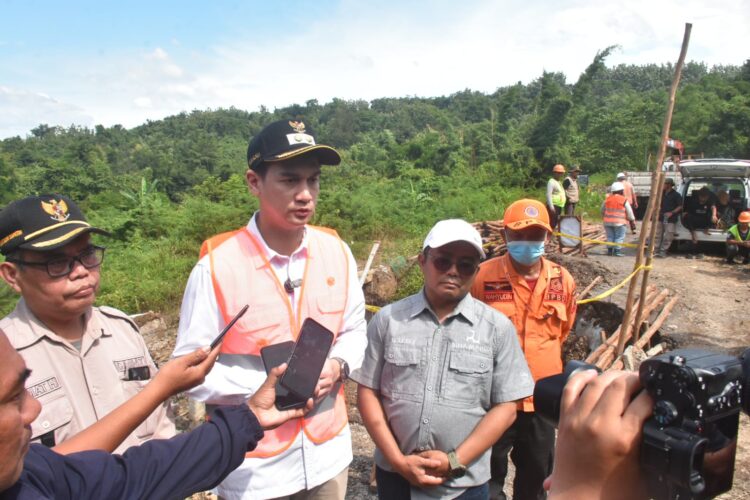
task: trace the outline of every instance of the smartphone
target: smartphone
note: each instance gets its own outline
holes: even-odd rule
[[[237,321],[245,314],[249,307],[250,306],[246,304],[232,319],[212,342],[210,345],[210,350],[212,350],[222,341],[224,337]]]
[[[295,343],[294,341],[287,341],[279,343],[265,346],[260,351],[261,358],[267,375],[269,374],[272,368],[288,362],[294,349]]]
[[[303,323],[301,330],[296,342],[286,370],[282,376],[280,382],[281,386],[287,389],[293,394],[306,400],[312,397],[316,386],[334,339],[334,334],[325,327],[311,318],[307,318]]]
[[[294,349],[295,341],[286,341],[281,343],[265,346],[260,351],[261,358],[266,372],[268,375],[272,368],[288,362]],[[275,389],[276,394],[275,405],[279,410],[301,408],[306,405],[307,400],[291,393],[277,381]]]

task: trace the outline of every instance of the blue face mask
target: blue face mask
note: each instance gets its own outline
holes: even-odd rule
[[[507,243],[508,252],[514,260],[523,265],[529,266],[537,262],[544,253],[545,241],[511,241]]]

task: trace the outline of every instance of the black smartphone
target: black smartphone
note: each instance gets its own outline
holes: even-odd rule
[[[295,341],[287,341],[266,346],[260,350],[261,357],[266,373],[270,373],[271,369],[289,361],[295,346]],[[301,408],[306,405],[307,400],[291,393],[277,381],[275,389],[276,394],[275,405],[279,410]]]
[[[212,350],[221,342],[224,337],[237,321],[245,314],[249,307],[250,306],[246,304],[232,319],[212,342],[210,345],[210,349]]]
[[[148,366],[139,366],[137,367],[129,367],[127,370],[127,381],[143,381],[151,379],[150,370]]]
[[[265,346],[260,351],[261,358],[267,375],[269,374],[272,368],[288,362],[294,349],[295,343],[294,341],[287,341],[279,343]]]
[[[307,318],[303,323],[301,330],[296,342],[286,370],[282,376],[280,382],[281,386],[287,389],[295,395],[306,400],[312,397],[316,386],[334,339],[334,334],[325,327],[311,318]]]

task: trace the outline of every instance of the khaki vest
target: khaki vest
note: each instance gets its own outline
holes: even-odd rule
[[[307,226],[308,245],[307,260],[301,286],[297,295],[298,301],[296,318],[289,296],[275,274],[261,244],[246,228],[218,235],[204,242],[201,251],[201,256],[208,254],[214,291],[220,313],[227,324],[246,303],[250,305],[248,312],[240,319],[225,337],[221,349],[222,353],[259,356],[261,347],[297,338],[303,319],[310,317],[322,324],[337,335],[341,328],[348,295],[349,262],[343,243],[334,230]],[[273,430],[267,431],[255,450],[246,457],[270,457],[281,453],[291,445],[301,429],[317,445],[337,436],[348,422],[342,383],[336,388],[304,418],[291,420]]]
[[[576,180],[571,177],[567,177],[569,184],[568,188],[565,189],[566,198],[568,202],[573,203],[577,203],[579,200],[579,188]]]

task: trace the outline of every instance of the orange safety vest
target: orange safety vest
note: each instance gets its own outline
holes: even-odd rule
[[[562,346],[574,323],[576,314],[575,283],[569,272],[561,266],[543,258],[539,276],[534,290],[530,289],[525,279],[516,272],[511,263],[509,254],[482,262],[471,291],[472,295],[507,316],[515,326],[519,341],[534,380],[557,374],[562,372]],[[533,398],[531,396],[518,403],[518,410],[526,412],[534,411]]]
[[[627,214],[625,206],[626,199],[623,195],[617,194],[610,194],[606,199],[604,203],[603,219],[603,223],[613,225],[625,225],[628,223]]]
[[[334,230],[307,225],[308,247],[304,274],[299,292],[296,317],[289,296],[275,274],[260,242],[245,228],[215,236],[204,242],[201,248],[201,257],[208,254],[213,286],[220,314],[226,324],[246,303],[251,306],[225,337],[221,349],[222,353],[258,356],[263,346],[296,339],[303,319],[310,317],[322,324],[337,335],[342,326],[348,294],[349,261],[343,243]],[[281,453],[289,447],[302,428],[311,441],[320,444],[338,435],[348,422],[343,385],[339,384],[338,390],[334,390],[303,418],[291,420],[273,430],[267,431],[255,450],[247,453],[246,457],[270,457]]]

